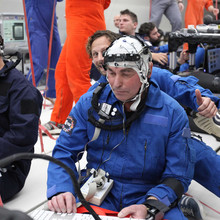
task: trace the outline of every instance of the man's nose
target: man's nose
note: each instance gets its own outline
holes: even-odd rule
[[[121,86],[122,84],[122,80],[121,76],[116,74],[114,81],[114,86],[117,88]]]
[[[100,51],[100,53],[98,53],[98,61],[103,61],[104,59],[103,55]]]

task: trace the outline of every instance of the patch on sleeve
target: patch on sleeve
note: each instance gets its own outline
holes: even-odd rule
[[[176,75],[172,75],[170,78],[175,82],[181,78],[180,76]]]
[[[73,128],[74,128],[76,123],[76,119],[71,116],[68,116],[64,124],[62,130],[63,128],[63,131],[70,135],[72,134]]]
[[[144,123],[157,125],[165,127],[167,127],[168,123],[168,118],[164,116],[150,114],[146,114],[144,118]]]
[[[183,129],[182,136],[186,138],[191,138],[191,132],[190,128],[186,128],[186,127]]]
[[[21,100],[21,114],[34,114],[39,115],[38,109],[38,105],[37,104],[34,100],[28,99],[25,99]]]
[[[0,96],[7,96],[9,90],[11,86],[11,83],[8,83],[0,82]]]

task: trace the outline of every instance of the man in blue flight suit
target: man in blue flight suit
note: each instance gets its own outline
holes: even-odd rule
[[[54,3],[62,1],[63,0],[25,0],[25,5],[26,7],[28,24],[30,40],[32,54],[33,60],[34,70],[36,85],[38,85],[43,75],[46,71],[48,62],[48,54],[51,30],[52,19],[53,15]],[[56,11],[54,17],[53,31],[52,46],[51,51],[50,68],[49,72],[47,90],[44,95],[51,100],[56,97],[55,85],[55,81],[54,77],[55,69],[61,50],[61,45],[60,38],[57,25]],[[32,74],[30,71],[27,77],[32,83]]]
[[[42,104],[42,96],[38,90],[15,68],[15,63],[6,61],[3,60],[3,40],[0,34],[0,45],[1,49],[0,56],[0,159],[16,153],[27,152],[33,152],[35,143],[37,142],[38,134],[38,126]],[[11,198],[23,188],[25,181],[30,169],[31,162],[28,160],[20,160],[0,170],[0,195],[4,203]]]
[[[87,169],[104,170],[114,182],[111,190],[102,203],[101,207],[117,211],[122,211],[118,216],[123,217],[123,208],[128,207],[131,217],[145,219],[148,213],[148,207],[151,211],[155,207],[159,212],[161,205],[165,213],[163,218],[170,219],[186,219],[176,203],[183,193],[187,191],[193,174],[194,161],[187,115],[181,106],[173,99],[161,91],[154,81],[149,80],[152,68],[151,55],[149,49],[137,38],[127,36],[118,39],[105,51],[105,62],[109,84],[97,87],[97,93],[89,92],[83,95],[72,110],[60,134],[53,152],[53,157],[61,160],[76,172],[75,165],[79,153],[87,146]],[[69,176],[60,167],[50,163],[48,170],[48,187],[47,196],[52,199],[47,203],[50,209],[57,212],[74,212],[76,208],[75,195]],[[160,131],[160,138],[157,138],[158,130]]]
[[[146,22],[142,24],[141,24],[138,31],[139,36],[144,40],[150,43],[151,44],[150,48],[156,59],[154,60],[157,62],[153,63],[162,68],[167,68],[168,66],[169,60],[169,56],[167,55],[168,51],[168,44],[166,44],[159,46],[154,46],[155,43],[158,44],[160,40],[160,35],[158,31],[158,29],[154,23],[150,22]],[[178,67],[180,72],[187,71],[189,70],[189,65],[188,61],[189,59],[189,55],[187,51],[182,51],[179,56],[177,62]],[[203,64],[205,52],[204,48],[203,48],[199,46],[198,45],[195,57],[195,65],[196,69],[200,67]]]
[[[161,90],[165,92],[169,95],[174,98],[180,103],[190,108],[199,113],[204,120],[210,121],[209,125],[206,128],[209,128],[209,133],[220,138],[220,126],[219,119],[220,121],[219,111],[217,114],[217,109],[220,109],[220,98],[214,95],[208,90],[198,85],[198,79],[192,76],[186,77],[182,77],[172,74],[169,70],[153,67],[151,79],[155,79]],[[192,139],[196,151],[197,157],[196,161],[194,179],[219,197],[220,197],[220,189],[219,191],[220,181],[219,175],[220,169],[220,156],[208,146],[204,143],[195,139]],[[120,36],[108,30],[106,31],[98,31],[88,39],[87,49],[88,53],[96,66],[102,74],[102,75],[98,82],[91,87],[89,91],[93,90],[101,83],[107,82],[106,77],[106,73],[103,67],[104,58],[103,58],[102,54],[111,43]],[[183,205],[189,210],[194,210],[195,205],[190,207],[186,204]],[[213,115],[216,120],[213,124]],[[193,201],[192,199],[184,201]],[[215,169],[213,169],[213,163],[214,165]],[[200,212],[198,215],[200,219]],[[210,126],[210,125],[214,125],[214,127]]]

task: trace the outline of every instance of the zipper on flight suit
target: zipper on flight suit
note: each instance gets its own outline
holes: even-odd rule
[[[142,174],[142,178],[143,176],[146,162],[146,157],[147,145],[147,141],[145,141],[144,150],[144,164]]]

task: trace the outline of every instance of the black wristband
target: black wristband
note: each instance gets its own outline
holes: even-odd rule
[[[178,1],[178,5],[180,3],[183,3],[183,1]]]
[[[154,209],[155,209],[159,212],[160,211],[164,213],[168,211],[170,208],[166,205],[160,201],[158,200],[152,199],[148,199],[143,203],[149,210]]]
[[[147,199],[143,204],[146,206],[148,211],[146,219],[151,219],[149,220],[153,219],[162,220],[164,216],[164,213],[168,211],[170,208],[160,201],[158,200],[151,199]]]

